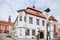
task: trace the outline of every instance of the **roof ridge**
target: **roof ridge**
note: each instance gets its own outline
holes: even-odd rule
[[[27,7],[26,11],[28,9],[30,9],[41,13],[43,12],[36,10],[38,9]]]

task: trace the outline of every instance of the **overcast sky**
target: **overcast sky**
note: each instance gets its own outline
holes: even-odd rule
[[[34,4],[36,9],[42,11],[43,13],[46,8],[50,8],[51,12],[50,11],[49,15],[53,15],[57,20],[60,20],[60,0],[0,0],[0,20],[7,20],[9,15],[11,15],[12,21],[15,21],[17,14],[18,16],[17,10],[25,9],[27,7],[32,7]]]

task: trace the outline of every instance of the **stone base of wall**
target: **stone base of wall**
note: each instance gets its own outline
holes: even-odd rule
[[[34,39],[24,38],[20,38],[16,40],[36,40],[38,39]],[[44,39],[39,39],[42,40],[46,40]]]

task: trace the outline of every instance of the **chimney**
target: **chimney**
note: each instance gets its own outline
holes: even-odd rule
[[[34,4],[33,7],[34,8],[35,8]]]

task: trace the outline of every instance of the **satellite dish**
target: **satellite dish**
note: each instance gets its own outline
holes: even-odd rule
[[[48,7],[45,11],[46,12],[50,12],[51,11]]]

